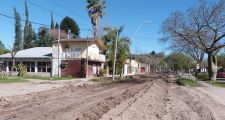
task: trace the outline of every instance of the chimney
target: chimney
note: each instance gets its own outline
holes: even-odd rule
[[[70,39],[70,33],[71,33],[70,29],[68,30],[67,39]]]

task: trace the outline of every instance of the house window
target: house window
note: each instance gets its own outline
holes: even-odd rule
[[[23,65],[25,65],[27,69],[27,72],[35,72],[35,62],[27,61],[23,61],[23,63],[22,61]]]
[[[51,62],[38,62],[38,72],[51,72]]]
[[[80,48],[75,48],[76,51],[80,51],[82,49]]]
[[[47,62],[47,72],[49,72],[50,74],[51,70],[51,62]]]
[[[12,70],[16,72],[18,71],[17,67],[19,63],[20,64],[19,60],[18,62],[17,60],[15,63],[15,68]],[[12,66],[12,61],[9,61],[8,64],[9,69],[11,72]]]
[[[64,48],[67,49],[69,49],[69,44],[66,44]]]

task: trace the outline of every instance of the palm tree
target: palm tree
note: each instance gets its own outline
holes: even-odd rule
[[[105,6],[105,0],[87,0],[88,5],[87,6],[88,14],[91,19],[92,24],[93,28],[94,38],[98,37],[97,36],[99,23],[100,23],[100,18],[102,18],[102,17],[105,13],[104,11],[106,7]]]
[[[130,38],[126,37],[121,37],[118,42],[118,50],[117,55],[116,68],[120,75],[120,78],[124,79],[123,78],[124,65],[129,56],[130,52],[130,47],[129,49],[130,45]]]
[[[125,63],[127,59],[130,52],[129,45],[130,47],[130,39],[127,37],[120,37],[120,33],[121,34],[123,30],[123,26],[122,26],[118,28],[114,27],[108,27],[104,28],[105,35],[101,38],[105,41],[104,42],[108,49],[105,52],[106,55],[109,60],[108,62],[108,66],[111,67],[110,71],[111,69],[112,71],[112,64],[114,55],[115,47],[115,42],[117,34],[117,30],[118,32],[118,37],[117,50],[117,54],[116,71],[121,74],[120,75],[122,78],[123,68]]]

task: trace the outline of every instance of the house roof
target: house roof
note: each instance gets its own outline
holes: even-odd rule
[[[52,47],[36,47],[34,48],[33,48],[21,50],[20,51],[16,53],[15,58],[51,58],[52,56]],[[5,54],[0,55],[0,59],[3,58],[11,58],[11,54],[9,53]]]
[[[93,38],[77,38],[73,39],[60,39],[59,43],[60,41],[60,43],[71,42],[91,42],[96,44],[101,50],[105,50],[106,48],[106,47],[101,39]],[[59,41],[55,40],[57,41],[53,41],[53,43],[57,43]]]

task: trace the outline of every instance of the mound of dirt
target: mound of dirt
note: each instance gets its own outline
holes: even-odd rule
[[[164,108],[167,100],[165,99],[166,97],[167,83],[166,83],[163,81],[158,79],[153,81],[155,82],[151,84],[149,84],[146,88],[142,90],[137,94],[133,97],[123,102],[115,108],[110,110],[107,114],[103,115],[102,120],[109,120],[107,119],[114,120],[120,119],[123,120],[141,120],[139,119],[148,120],[157,120],[161,118],[161,117],[165,112]]]

